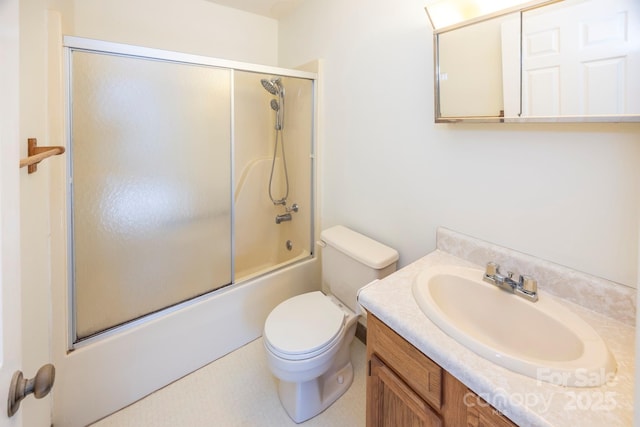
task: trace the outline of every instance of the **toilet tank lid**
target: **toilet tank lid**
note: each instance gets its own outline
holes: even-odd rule
[[[378,269],[382,269],[397,261],[399,257],[398,252],[394,249],[341,225],[338,225],[322,231],[321,236],[322,241],[340,251],[366,265],[371,268]]]

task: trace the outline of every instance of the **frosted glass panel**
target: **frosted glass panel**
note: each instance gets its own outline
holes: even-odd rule
[[[80,339],[210,291],[231,282],[230,105],[230,70],[112,55],[72,51],[72,201],[76,338]]]

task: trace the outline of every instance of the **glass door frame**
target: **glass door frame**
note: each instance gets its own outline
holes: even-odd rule
[[[311,209],[310,252],[314,255],[316,198],[316,155],[317,81],[318,77],[317,73],[235,61],[190,54],[109,42],[72,36],[64,36],[63,43],[64,78],[66,106],[65,126],[67,147],[71,147],[71,52],[76,51],[118,55],[156,60],[229,69],[231,70],[231,134],[231,187],[236,188],[233,178],[234,170],[234,118],[234,70],[245,71],[311,80],[313,109],[311,144],[311,163],[312,184],[310,190],[313,209]],[[72,208],[72,196],[69,182],[71,178],[71,161],[67,161],[66,183],[67,253],[67,315],[68,319],[67,340],[67,350],[71,351],[81,348],[152,320],[166,315],[207,298],[216,290],[119,325],[82,340],[74,344],[75,329],[75,293],[73,280],[74,260],[72,255],[73,227],[71,212]],[[235,207],[231,202],[231,214],[232,228],[231,250],[234,254],[235,226]],[[232,256],[231,284],[235,284],[233,254]],[[233,199],[233,190],[230,195]]]

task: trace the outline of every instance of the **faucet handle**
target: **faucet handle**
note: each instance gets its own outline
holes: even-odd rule
[[[488,276],[494,276],[498,274],[499,274],[499,268],[500,268],[499,264],[498,264],[494,262],[488,262],[486,265],[485,275]]]
[[[537,292],[537,280],[533,278],[530,276],[525,275],[521,277],[522,283],[522,290],[527,293],[532,294],[538,293]]]

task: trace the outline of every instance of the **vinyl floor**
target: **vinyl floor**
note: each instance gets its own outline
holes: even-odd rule
[[[259,338],[187,376],[159,390],[139,401],[93,424],[94,427],[210,427],[281,427],[301,425],[307,427],[363,427],[365,423],[365,376],[366,346],[355,338],[351,344],[352,360],[355,373],[353,383],[347,392],[324,412],[301,424],[295,424],[288,416],[280,404],[277,392],[277,383],[267,367],[262,338]]]

